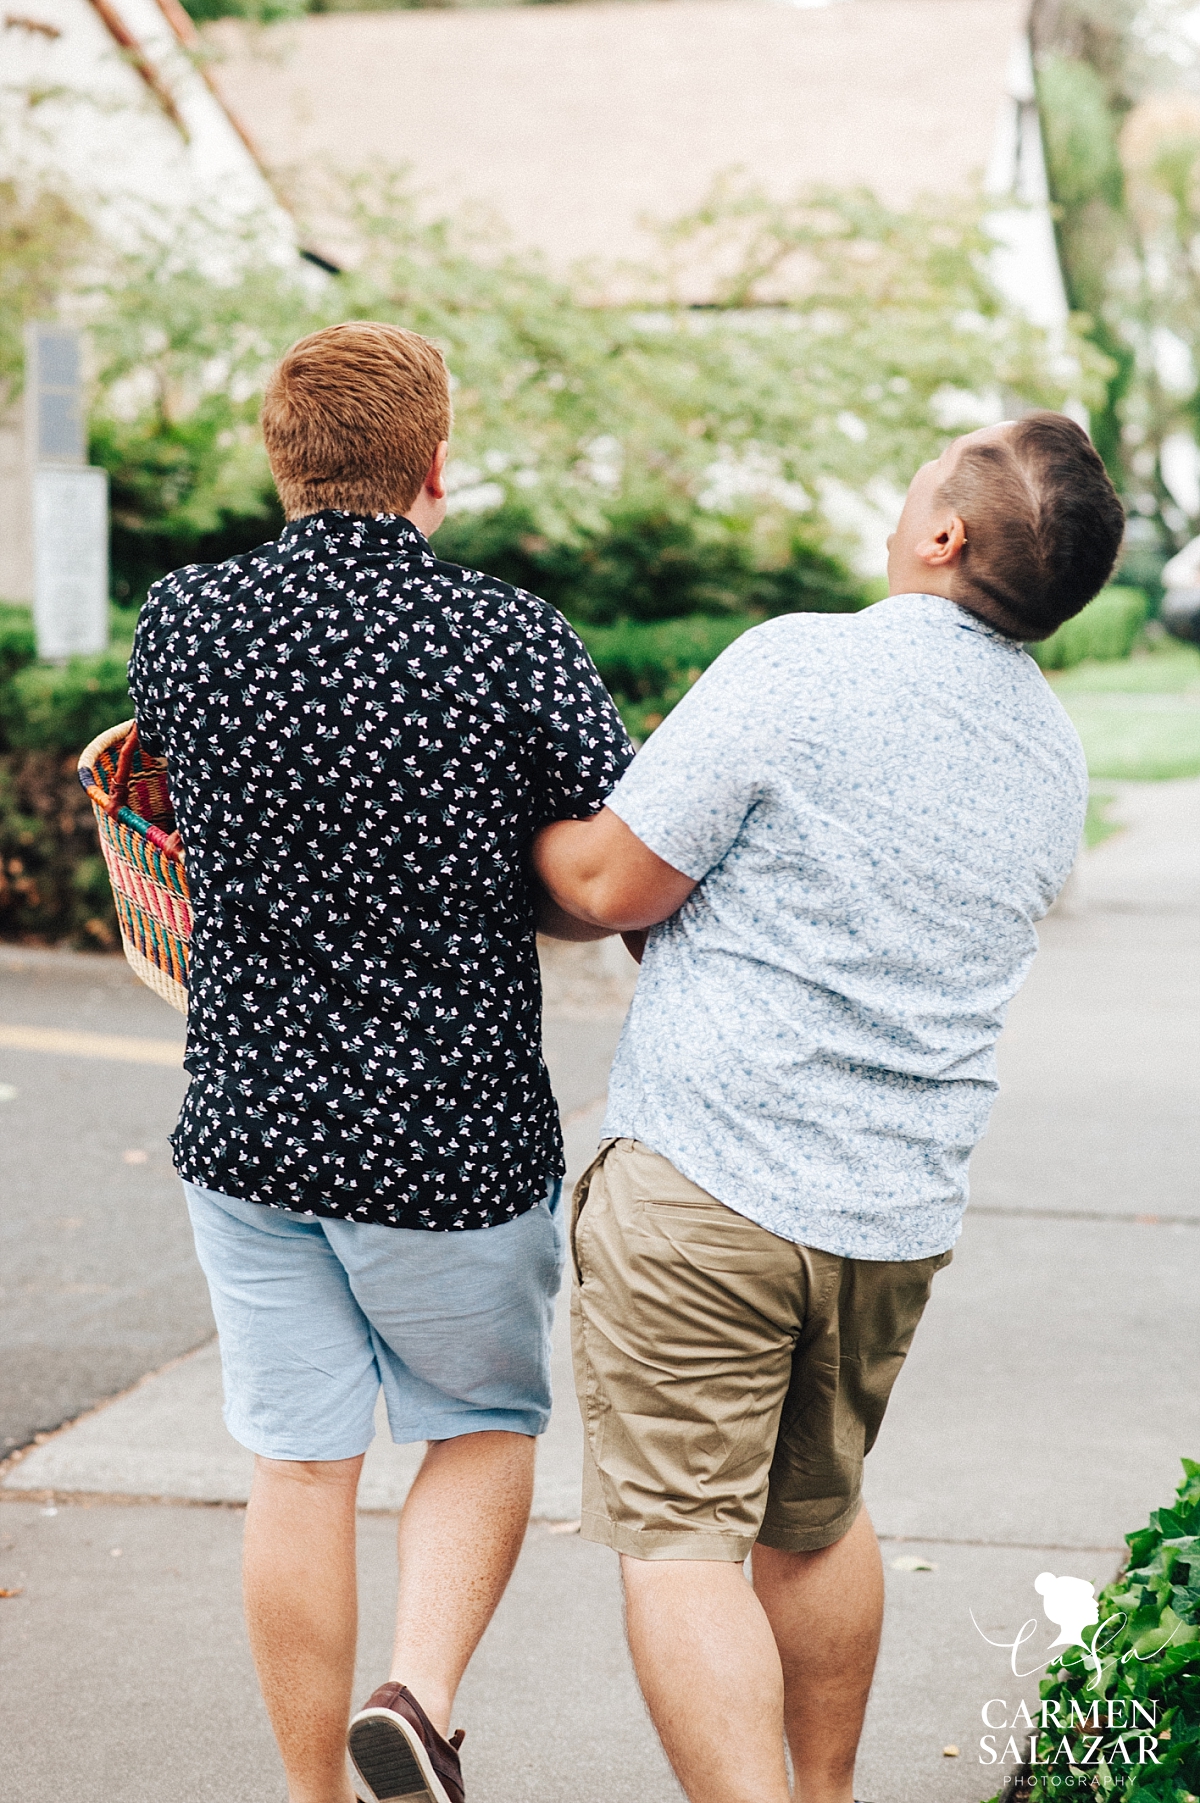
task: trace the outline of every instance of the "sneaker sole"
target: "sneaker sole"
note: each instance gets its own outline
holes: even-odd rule
[[[362,1711],[351,1724],[348,1735],[348,1749],[355,1771],[368,1791],[368,1803],[451,1803],[448,1795],[434,1771],[426,1749],[417,1732],[403,1717],[388,1709]]]

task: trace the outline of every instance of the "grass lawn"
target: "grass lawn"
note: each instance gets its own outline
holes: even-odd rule
[[[1093,787],[1089,793],[1083,834],[1085,847],[1091,849],[1123,829],[1108,817],[1116,798],[1116,792]]]
[[[1093,780],[1152,780],[1200,775],[1200,649],[1169,640],[1119,661],[1084,663],[1048,677],[1080,733]]]

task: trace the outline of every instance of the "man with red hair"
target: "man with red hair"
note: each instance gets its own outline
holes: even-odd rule
[[[194,907],[186,1064],[192,1078],[173,1143],[220,1334],[228,1427],[257,1456],[244,1543],[249,1636],[294,1803],[352,1803],[345,1758],[356,1641],[355,1496],[381,1386],[393,1440],[429,1444],[400,1518],[398,1622],[391,1675],[350,1725],[350,1750],[364,1795],[420,1803],[462,1803],[458,1738],[448,1739],[455,1689],[509,1579],[529,1519],[535,1442],[550,1417],[549,1332],[561,1267],[562,1134],[542,1055],[535,923],[572,937],[598,936],[538,899],[527,858],[538,825],[597,811],[633,754],[619,717],[579,639],[552,606],[496,580],[438,560],[428,542],[444,518],[450,385],[440,351],[413,332],[355,321],[301,339],[283,358],[265,394],[263,432],[288,523],[278,541],[218,566],[191,566],[156,583],[141,615],[130,675],[142,744],[166,755]]]

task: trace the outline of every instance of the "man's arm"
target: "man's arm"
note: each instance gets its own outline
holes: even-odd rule
[[[612,803],[586,819],[561,817],[544,826],[533,838],[533,869],[550,899],[568,915],[599,929],[622,932],[632,956],[639,958],[645,929],[670,918],[734,844],[746,816],[759,797],[775,726],[768,722],[764,741],[761,703],[764,677],[770,679],[773,667],[771,628],[761,627],[745,635],[710,667],[643,747],[610,796]]]
[[[512,697],[528,724],[536,776],[532,798],[534,821],[583,823],[610,793],[633,758],[634,749],[615,705],[581,640],[564,617],[548,604],[516,590],[518,633],[508,646],[505,667]],[[537,931],[549,937],[576,942],[608,938],[612,928],[578,918],[549,895],[535,874],[533,878],[534,921]]]
[[[606,807],[586,820],[560,820],[546,825],[534,837],[532,854],[535,871],[551,902],[568,915],[603,932],[629,932],[655,925],[673,915],[696,886],[696,880],[680,872],[651,851],[613,811]]]
[[[549,897],[541,883],[535,877],[535,926],[538,934],[551,938],[573,942],[595,941],[614,936],[611,929],[587,923],[568,913]]]

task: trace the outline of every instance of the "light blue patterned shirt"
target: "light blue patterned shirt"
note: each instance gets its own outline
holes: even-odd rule
[[[994,1051],[1007,1007],[1036,953],[1034,925],[1068,876],[1080,841],[1088,785],[1076,731],[1030,656],[947,599],[912,594],[891,597],[856,615],[794,614],[747,632],[712,666],[641,751],[608,802],[646,846],[700,884],[679,912],[652,932],[611,1078],[605,1136],[638,1138],[731,1208],[787,1239],[846,1256],[878,1260],[919,1259],[948,1249],[960,1233],[969,1155],[984,1131],[997,1086]]]

